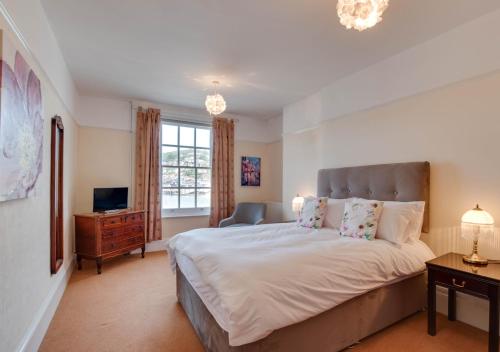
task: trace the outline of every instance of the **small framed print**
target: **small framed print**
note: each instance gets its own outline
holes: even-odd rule
[[[241,186],[260,187],[261,181],[261,157],[255,157],[243,156],[241,159]]]

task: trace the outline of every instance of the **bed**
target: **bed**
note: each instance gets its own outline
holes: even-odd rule
[[[202,229],[176,236],[169,244],[170,259],[177,275],[177,296],[206,351],[338,351],[424,308],[426,283],[423,263],[432,257],[432,253],[422,242],[406,246],[394,246],[382,241],[338,240],[333,229],[315,230],[314,236],[292,224],[259,225],[250,229]],[[341,199],[353,197],[391,201],[426,201],[426,208],[422,230],[427,232],[429,224],[429,162],[417,162],[319,170],[318,175],[318,195]],[[376,269],[367,276],[361,272],[367,267]],[[334,277],[336,282],[328,282],[328,277]],[[246,231],[254,231],[250,237]],[[362,261],[355,259],[362,256]]]

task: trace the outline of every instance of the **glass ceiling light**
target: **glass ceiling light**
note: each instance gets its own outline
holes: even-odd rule
[[[217,93],[217,85],[220,83],[217,81],[213,81],[214,87],[214,94],[212,95],[208,95],[206,98],[205,105],[207,110],[212,116],[216,116],[222,113],[226,110],[226,103],[224,99],[221,95]]]
[[[387,8],[390,0],[338,0],[337,8],[337,12],[340,19],[340,23],[348,29],[354,28],[359,31],[365,30],[374,26],[378,23],[382,21],[382,15]]]

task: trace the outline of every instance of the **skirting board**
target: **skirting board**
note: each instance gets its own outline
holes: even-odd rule
[[[457,292],[456,316],[457,320],[478,328],[485,331],[488,331],[489,311],[489,301],[481,299],[468,295]],[[448,302],[448,293],[446,288],[438,286],[436,292],[436,299],[437,311],[447,316]]]
[[[54,315],[65,290],[74,268],[74,259],[71,257],[71,262],[66,267],[63,272],[59,273],[55,283],[34,317],[22,340],[17,350],[19,352],[34,352],[38,351],[40,345],[46,333],[50,323]]]

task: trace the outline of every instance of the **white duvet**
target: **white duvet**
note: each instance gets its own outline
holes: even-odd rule
[[[235,346],[246,344],[261,339],[275,330],[310,318],[365,292],[424,270],[426,261],[434,257],[432,252],[421,240],[397,246],[383,240],[371,241],[339,237],[337,230],[325,228],[317,230],[298,227],[294,224],[272,224],[238,228],[210,229],[198,229],[176,235],[169,241],[168,248],[171,265],[175,268],[177,254],[189,258],[196,267],[201,281],[214,291],[220,304],[219,310],[224,312],[223,317],[218,314],[221,325],[228,332],[230,345]]]

